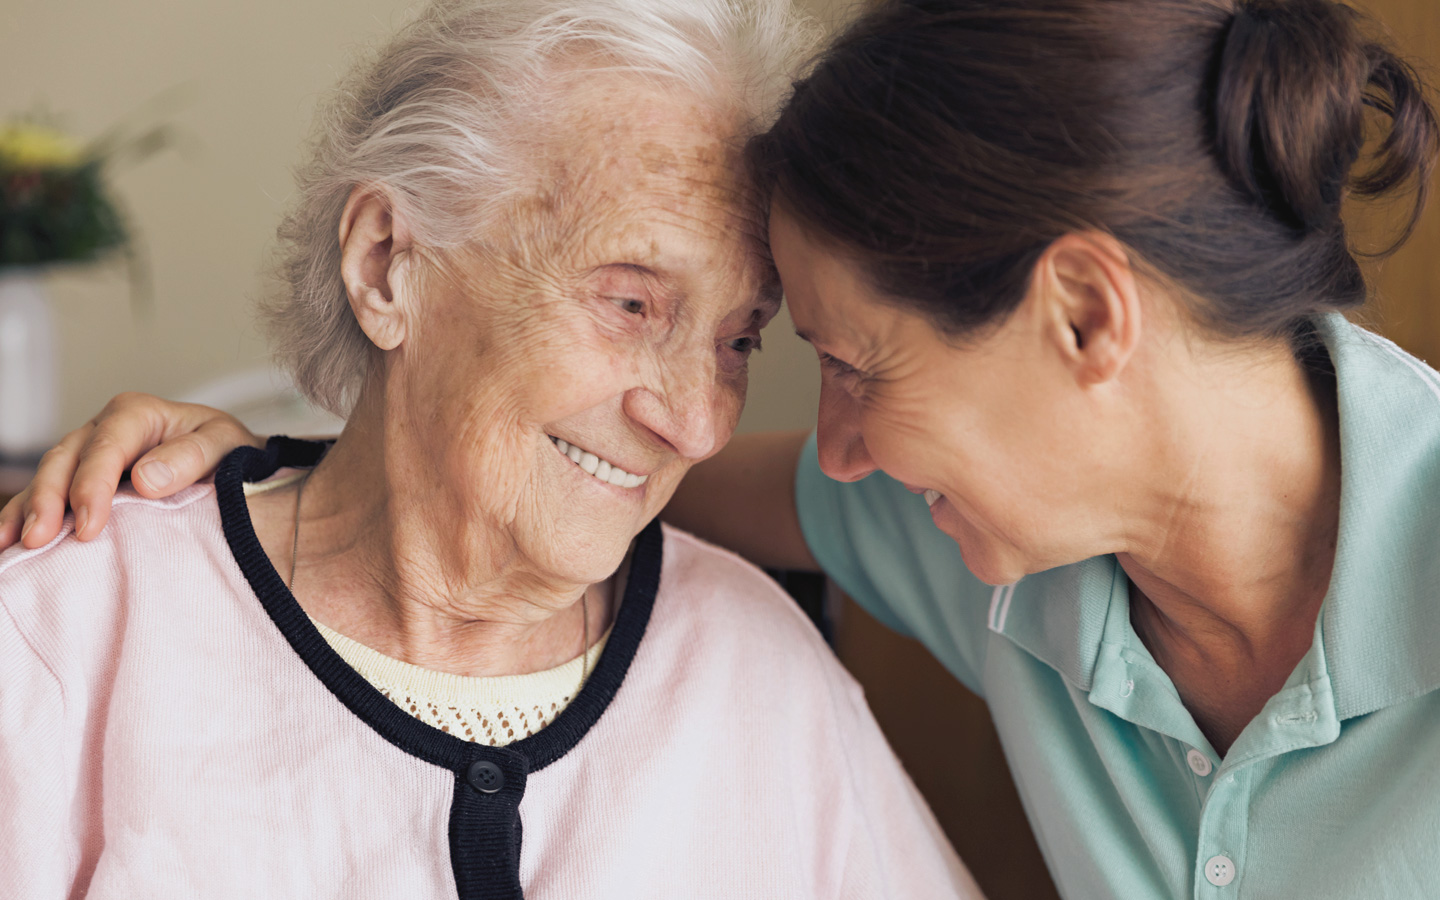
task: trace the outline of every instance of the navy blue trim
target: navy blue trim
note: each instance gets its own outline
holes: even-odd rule
[[[396,706],[344,662],[319,633],[274,568],[255,535],[244,492],[244,483],[261,481],[283,467],[309,468],[319,463],[329,444],[274,436],[263,450],[241,446],[227,457],[216,474],[216,492],[225,536],[239,567],[269,616],[305,664],[345,706],[393,745],[426,762],[449,769],[456,777],[449,832],[452,867],[460,900],[524,897],[518,874],[522,830],[518,810],[528,776],[561,758],[579,743],[605,712],[624,680],[648,624],[658,590],[664,539],[657,519],[636,537],[626,589],[603,654],[582,690],[546,729],[502,749],[476,744],[426,725]],[[471,765],[477,761],[491,761],[504,775],[504,787],[492,793],[481,792],[466,779]]]

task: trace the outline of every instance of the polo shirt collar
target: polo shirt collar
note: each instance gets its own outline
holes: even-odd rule
[[[1440,632],[1440,375],[1384,339],[1333,314],[1315,322],[1336,369],[1341,439],[1341,511],[1336,560],[1321,617],[1328,665],[1336,694],[1337,711],[1342,719],[1362,715],[1427,693],[1440,687],[1440,656],[1433,645]]]
[[[1334,314],[1316,318],[1315,329],[1328,351],[1336,374],[1341,438],[1341,507],[1336,559],[1312,654],[1323,653],[1323,660],[1306,657],[1300,666],[1328,674],[1339,720],[1361,715],[1440,689],[1440,654],[1433,645],[1440,632],[1440,376],[1390,343]],[[1094,688],[1103,645],[1119,632],[1105,626],[1117,596],[1128,596],[1126,576],[1114,557],[1100,557],[1030,576],[1017,585],[994,589],[988,626],[1059,672],[1072,686],[1088,692]]]

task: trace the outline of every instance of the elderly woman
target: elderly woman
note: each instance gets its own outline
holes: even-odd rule
[[[350,418],[334,447],[282,439],[231,454],[213,483],[158,501],[122,494],[103,539],[81,544],[70,528],[42,549],[5,552],[0,564],[0,896],[21,897],[905,897],[978,896],[846,675],[789,600],[752,566],[653,521],[688,468],[726,443],[745,398],[746,361],[779,301],[760,216],[737,149],[764,112],[755,99],[785,64],[794,22],[774,3],[493,0],[435,5],[342,88],[282,233],[287,291],[267,309],[275,343],[306,393]]]
[[[733,445],[689,479],[667,513],[766,564],[820,565],[881,619],[922,639],[959,679],[985,695],[1055,879],[1067,897],[1440,897],[1440,655],[1440,374],[1343,317],[1367,298],[1341,213],[1343,201],[1429,184],[1440,136],[1424,87],[1351,8],[1326,0],[891,0],[856,22],[802,85],[753,156],[774,197],[769,237],[797,326],[820,353],[823,384],[818,436],[765,436]],[[94,454],[75,484],[78,498],[98,508],[124,460],[146,444],[124,436],[147,417],[135,407],[96,427],[97,436],[120,439],[121,453]],[[45,477],[45,536],[54,525],[79,442],[73,437]],[[196,476],[202,453],[173,475],[176,485]],[[1385,131],[1361,163],[1369,124]],[[155,451],[178,467],[185,455]]]

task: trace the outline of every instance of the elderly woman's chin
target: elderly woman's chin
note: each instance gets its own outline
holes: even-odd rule
[[[609,579],[621,565],[635,538],[643,528],[645,523],[632,527],[627,523],[609,522],[581,516],[571,517],[544,528],[531,540],[521,542],[520,549],[541,570],[547,572],[555,579],[575,584],[596,584]]]
[[[541,569],[558,579],[577,584],[599,583],[611,577],[623,561],[634,539],[659,513],[678,485],[679,475],[661,471],[644,485],[633,489],[634,497],[608,497],[617,490],[611,486],[601,491],[586,485],[548,492],[547,502],[540,504],[528,526],[515,536],[518,549]],[[577,469],[575,475],[589,479]]]

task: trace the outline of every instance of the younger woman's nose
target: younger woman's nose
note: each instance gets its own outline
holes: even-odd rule
[[[859,425],[860,417],[858,404],[848,393],[841,389],[822,384],[817,431],[818,454],[820,467],[830,478],[843,482],[859,481],[878,469],[868,451]]]

